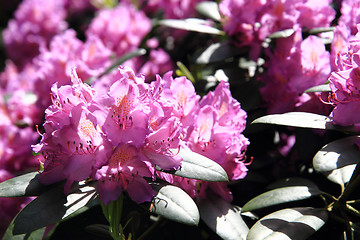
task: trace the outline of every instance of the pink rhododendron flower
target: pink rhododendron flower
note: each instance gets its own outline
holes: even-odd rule
[[[7,28],[3,32],[3,40],[8,57],[21,67],[26,63],[39,54],[40,50],[40,47],[45,47],[50,41],[53,36],[62,32],[67,28],[67,24],[65,21],[66,13],[64,5],[64,1],[31,0],[30,0],[24,0],[15,12],[15,18],[9,21]]]
[[[327,0],[323,1],[311,0],[306,1],[300,0],[272,0],[262,1],[258,0],[254,1],[244,1],[222,0],[219,5],[225,32],[230,36],[235,44],[240,47],[246,46],[250,46],[251,50],[250,54],[252,58],[256,59],[259,53],[261,47],[261,43],[270,35],[275,32],[287,29],[293,29],[297,24],[302,28],[312,29],[310,28],[329,26],[335,15],[335,11],[330,5],[331,1]]]
[[[341,15],[339,19],[339,25],[345,25],[350,31],[351,35],[355,35],[358,32],[357,27],[358,22],[359,24],[360,16],[360,2],[351,0],[342,0],[341,3]]]
[[[302,41],[299,28],[292,36],[282,39],[278,39],[277,46],[272,53],[268,53],[270,59],[267,63],[268,68],[262,79],[265,84],[261,91],[262,96],[266,103],[269,113],[281,113],[289,111],[293,111],[302,107],[302,111],[307,111],[319,113],[327,112],[327,108],[318,100],[315,94],[302,93],[309,88],[315,86],[325,83],[330,73],[330,54],[326,51],[325,46],[321,39],[315,36],[310,36]],[[306,105],[306,110],[305,107],[306,102],[311,103]]]
[[[142,1],[140,2],[145,3],[145,7],[144,10],[149,13],[155,13],[153,12],[163,11],[165,20],[166,19],[183,19],[187,18],[192,17],[196,14],[196,12],[195,8],[197,4],[204,0],[169,0],[165,1],[157,0],[152,0],[148,1]]]
[[[241,134],[245,127],[246,121],[246,112],[242,110],[239,103],[231,96],[228,83],[222,82],[217,86],[214,92],[210,92],[202,98],[199,104],[193,105],[189,108],[194,124],[189,121],[184,123],[193,125],[186,128],[187,132],[184,138],[184,144],[193,151],[205,156],[218,163],[224,168],[228,175],[230,180],[236,180],[244,178],[247,172],[246,164],[244,163],[245,157],[245,152],[249,143],[248,139]],[[175,176],[171,176],[161,173],[160,176],[170,182],[181,187],[192,197],[205,197],[208,188],[228,201],[232,201],[232,195],[228,188],[226,183],[214,183],[197,180],[183,178]],[[181,90],[185,90],[185,83],[181,89],[178,81],[177,89]],[[183,98],[192,94],[183,94]],[[194,102],[197,103],[197,97]]]
[[[344,24],[339,24],[335,29],[333,33],[333,39],[331,43],[331,59],[330,64],[331,62],[331,68],[333,71],[338,70],[337,68],[336,59],[338,54],[346,52],[348,50],[348,46],[350,38],[354,37],[351,35],[350,28],[348,27]]]
[[[89,36],[85,43],[76,38],[76,31],[69,29],[62,34],[54,37],[50,44],[49,49],[43,48],[39,56],[34,59],[34,65],[38,70],[35,81],[36,86],[35,93],[39,96],[41,96],[39,104],[45,108],[50,104],[50,98],[47,96],[52,84],[57,83],[59,87],[70,83],[71,67],[73,66],[77,66],[78,74],[81,79],[85,80],[90,77],[99,75],[104,72],[106,68],[110,66],[111,62],[110,59],[111,53],[96,36]]]
[[[245,127],[246,113],[240,108],[240,104],[231,97],[229,85],[224,82],[200,101],[191,82],[184,77],[172,78],[170,71],[161,78],[158,74],[155,81],[146,84],[144,75],[136,75],[130,67],[120,67],[119,71],[98,88],[93,88],[83,83],[73,70],[72,75],[72,84],[59,87],[55,83],[52,88],[52,104],[46,111],[45,132],[40,143],[34,147],[34,151],[41,152],[44,157],[44,170],[39,180],[48,184],[67,178],[66,192],[73,182],[91,178],[98,181],[97,189],[103,202],[106,204],[118,198],[124,189],[136,203],[150,201],[155,194],[147,181],[154,180],[158,177],[185,188],[188,192],[197,192],[198,186],[202,185],[204,189],[212,189],[227,200],[231,200],[231,194],[224,183],[207,183],[195,180],[187,180],[154,171],[156,166],[166,170],[177,170],[181,165],[182,159],[173,149],[189,148],[219,163],[227,172],[231,180],[237,180],[245,177],[247,169],[243,161],[248,141],[241,133]],[[197,197],[195,193],[191,197]]]
[[[105,46],[115,52],[117,56],[121,56],[137,48],[146,34],[151,30],[151,21],[147,18],[143,12],[136,10],[134,6],[124,3],[123,3],[112,9],[104,9],[99,11],[97,17],[93,19],[86,33],[87,36],[94,35],[101,39],[101,40]]]
[[[357,111],[360,107],[359,101],[360,97],[359,92],[359,78],[360,74],[359,69],[359,55],[360,37],[358,33],[354,38],[349,41],[348,51],[338,54],[336,63],[339,70],[332,72],[331,76],[329,77],[331,92],[329,96],[330,103],[334,104],[334,108],[331,114],[334,123],[344,126],[353,125],[358,126],[359,124],[360,116]]]
[[[180,124],[174,115],[158,116],[162,113],[171,114],[154,102],[151,86],[145,83],[143,76],[136,76],[131,68],[126,67],[119,69],[118,79],[109,86],[108,92],[100,91],[100,94],[93,88],[83,83],[73,70],[72,77],[72,85],[66,85],[59,87],[55,83],[52,88],[52,98],[53,104],[46,111],[46,121],[44,125],[45,132],[40,143],[34,147],[34,151],[41,152],[44,157],[44,171],[39,179],[44,183],[49,184],[67,178],[66,192],[74,181],[80,181],[90,177],[99,181],[98,189],[101,198],[106,204],[119,196],[122,190],[126,190],[134,201],[139,202],[151,200],[154,194],[144,177],[154,178],[155,164],[164,169],[177,169],[180,165],[182,159],[171,152],[169,148],[177,148],[179,144]],[[150,117],[159,121],[157,125],[149,121]],[[160,121],[161,116],[164,121]]]

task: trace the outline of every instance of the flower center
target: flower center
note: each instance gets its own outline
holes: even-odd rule
[[[97,132],[95,128],[93,123],[89,120],[84,117],[81,117],[78,127],[79,135],[82,139],[87,139],[92,138],[92,139],[96,137]]]
[[[121,145],[123,146],[118,146],[113,153],[109,161],[109,167],[114,168],[118,168],[123,166],[133,159],[134,155],[135,157],[135,153],[134,149],[126,145]]]

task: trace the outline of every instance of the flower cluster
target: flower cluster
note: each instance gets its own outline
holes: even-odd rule
[[[336,62],[338,70],[331,73],[331,76],[329,77],[331,92],[329,96],[330,103],[334,105],[334,108],[331,114],[334,123],[344,126],[354,125],[358,127],[360,120],[360,116],[357,110],[360,107],[359,102],[360,97],[359,90],[359,75],[360,77],[359,68],[359,56],[360,36],[359,33],[349,41],[348,51],[339,53],[337,56]]]
[[[15,13],[15,18],[9,21],[8,26],[3,33],[3,39],[7,54],[16,64],[22,66],[33,58],[39,54],[40,47],[46,47],[53,36],[62,32],[67,28],[67,24],[65,21],[66,13],[64,1],[31,0],[30,0],[26,0],[21,3]]]
[[[197,4],[204,0],[177,0],[163,1],[159,0],[145,1],[143,0],[139,2],[144,5],[144,9],[146,13],[153,14],[157,12],[162,11],[163,11],[164,17],[166,19],[184,19],[190,17],[191,17],[196,13],[195,8]]]
[[[303,28],[311,29],[315,27],[328,27],[335,16],[335,10],[330,6],[331,0],[322,1],[312,0],[302,1],[304,0],[274,0],[262,1],[258,0],[249,2],[245,1],[241,1],[223,0],[219,5],[219,9],[223,16],[222,20],[224,25],[224,29],[229,36],[233,38],[235,44],[239,46],[251,46],[250,52],[254,58],[258,57],[262,42],[270,35],[277,31],[288,29],[292,29],[297,25]]]
[[[74,69],[72,73],[72,84],[59,87],[55,83],[52,88],[52,104],[46,111],[45,132],[40,143],[34,147],[34,151],[41,152],[44,158],[44,171],[39,179],[45,184],[50,184],[66,178],[65,192],[69,189],[73,182],[91,178],[98,181],[97,189],[103,202],[106,204],[118,198],[122,190],[126,190],[135,202],[151,201],[154,194],[152,189],[146,180],[153,180],[164,175],[155,171],[155,165],[165,170],[178,169],[181,165],[182,158],[170,149],[189,148],[214,160],[226,169],[230,179],[240,179],[245,177],[247,169],[242,161],[249,141],[241,134],[244,129],[246,120],[246,113],[240,108],[240,104],[231,97],[228,84],[221,83],[214,92],[210,93],[200,101],[190,81],[183,77],[173,79],[170,72],[150,83],[145,83],[143,74],[138,76],[128,67],[120,67],[117,81],[110,85],[107,92],[89,86],[81,82]],[[215,190],[223,191],[224,185]]]
[[[186,146],[195,152],[203,155],[211,159],[221,165],[227,173],[230,180],[234,181],[242,179],[246,176],[247,170],[245,160],[245,151],[250,142],[241,133],[245,128],[247,113],[240,108],[239,102],[232,98],[229,88],[229,84],[225,82],[221,82],[213,92],[209,92],[197,105],[197,96],[188,82],[187,92],[179,92],[176,90],[179,101],[184,103],[184,116],[192,115],[185,120],[187,123]],[[225,199],[230,202],[232,199],[232,194],[227,188],[226,183],[212,182],[208,182],[197,180],[162,174],[162,178],[170,180],[175,185],[179,186],[186,190],[191,197],[198,197],[205,198],[208,190],[211,190]],[[178,88],[179,83],[183,80],[174,81],[173,85],[174,89]]]
[[[322,84],[326,81],[330,73],[330,53],[325,48],[323,41],[318,36],[310,36],[302,40],[300,28],[290,37],[282,39],[278,39],[276,47],[273,51],[268,53],[269,60],[266,62],[267,72],[261,77],[264,83],[264,87],[260,89],[267,106],[269,113],[282,113],[296,109],[299,110],[327,114],[327,107],[321,103],[315,95],[303,92],[311,87]]]

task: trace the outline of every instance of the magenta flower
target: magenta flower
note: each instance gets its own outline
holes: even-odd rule
[[[136,146],[126,143],[128,144],[119,144],[115,149],[110,151],[108,163],[99,169],[96,173],[95,179],[100,180],[97,187],[102,201],[106,204],[117,199],[120,195],[122,190],[126,190],[135,202],[140,203],[147,201],[151,201],[154,194],[153,190],[143,177],[152,177],[153,173],[146,162],[147,159],[138,152],[138,148]]]
[[[39,179],[45,184],[50,184],[67,178],[65,189],[66,192],[74,181],[80,181],[90,177],[99,181],[98,188],[101,198],[106,204],[118,198],[122,190],[127,191],[132,199],[137,202],[150,201],[154,194],[150,186],[144,178],[154,178],[155,164],[164,169],[176,169],[180,167],[182,159],[172,153],[170,149],[178,147],[181,129],[180,119],[173,115],[169,109],[158,103],[153,94],[155,90],[148,84],[144,82],[144,75],[136,76],[131,68],[121,67],[117,75],[118,79],[109,86],[108,91],[101,90],[99,95],[97,90],[83,83],[73,69],[72,74],[72,84],[59,87],[55,83],[52,88],[52,98],[53,104],[46,111],[46,121],[44,125],[45,132],[40,143],[34,147],[34,151],[41,152],[44,157],[44,171]]]
[[[142,40],[151,28],[150,18],[149,20],[142,11],[137,11],[133,5],[123,3],[112,9],[104,9],[99,11],[97,17],[92,20],[86,32],[86,36],[94,35],[101,39],[105,46],[115,52],[118,57],[137,48]]]
[[[280,113],[302,109],[303,111],[307,111],[319,113],[327,113],[328,111],[318,99],[316,95],[304,93],[303,92],[311,87],[325,83],[330,73],[330,54],[326,51],[325,46],[321,39],[315,36],[310,36],[301,41],[300,28],[293,35],[287,38],[277,40],[277,46],[273,52],[269,53],[269,60],[267,63],[268,68],[262,79],[265,83],[264,87],[260,90],[263,98],[268,108],[268,113]]]
[[[72,86],[63,86],[58,89],[56,84],[52,87],[53,104],[46,111],[46,121],[44,125],[45,132],[40,143],[34,147],[34,151],[41,152],[45,159],[44,166],[44,172],[40,178],[43,183],[48,184],[67,178],[66,192],[74,181],[80,181],[85,179],[90,176],[93,167],[97,161],[103,162],[104,154],[102,145],[103,139],[96,118],[88,109],[91,104],[94,92],[89,86],[83,83],[77,76],[75,71],[72,72]]]
[[[333,39],[331,43],[331,68],[333,71],[338,70],[337,67],[336,61],[337,59],[337,55],[340,53],[345,53],[348,49],[349,40],[353,37],[350,32],[350,28],[343,24],[339,24],[335,29],[333,33]]]
[[[166,1],[156,0],[147,1],[141,0],[142,4],[146,3],[145,4],[145,8],[144,10],[148,13],[152,13],[152,14],[156,12],[163,11],[164,17],[166,19],[183,19],[187,18],[192,17],[197,14],[195,8],[197,4],[204,0],[170,0]]]
[[[51,87],[55,83],[57,83],[59,87],[70,83],[71,70],[73,66],[77,66],[77,73],[82,80],[86,81],[89,77],[96,76],[104,72],[105,70],[111,63],[110,59],[111,51],[105,47],[99,39],[95,36],[90,36],[85,43],[76,38],[76,31],[69,29],[62,34],[54,37],[50,44],[49,50],[44,48],[38,57],[34,59],[34,65],[38,70],[35,81],[37,88],[35,89],[35,93],[42,98],[39,99],[40,105],[45,108],[51,103],[50,98],[46,97]]]
[[[158,177],[182,187],[196,198],[199,186],[204,189],[199,196],[205,196],[206,189],[212,189],[227,200],[231,200],[231,194],[224,183],[206,183],[201,181],[186,179],[155,171],[156,166],[166,170],[176,170],[181,167],[182,159],[173,149],[189,148],[217,162],[226,170],[231,180],[243,179],[247,171],[244,155],[249,141],[241,134],[245,127],[246,113],[240,108],[240,104],[231,96],[228,83],[221,82],[214,92],[211,92],[200,101],[191,82],[184,77],[172,78],[170,71],[161,78],[158,74],[155,81],[146,84],[144,75],[136,75],[130,67],[119,67],[119,71],[98,88],[94,88],[82,83],[73,69],[72,76],[72,84],[59,87],[55,83],[52,88],[52,96],[53,104],[46,111],[45,132],[40,143],[34,147],[34,151],[41,152],[44,157],[44,171],[39,179],[44,183],[48,184],[67,178],[66,192],[73,182],[91,178],[98,181],[97,189],[101,199],[106,204],[117,199],[122,191],[126,191],[135,202],[140,203],[152,200],[154,193],[148,182]]]
[[[332,91],[329,97],[330,102],[335,106],[331,114],[334,123],[344,126],[353,125],[358,126],[360,116],[356,110],[360,108],[359,99],[360,99],[359,88],[360,73],[359,72],[359,46],[360,40],[358,34],[353,39],[349,41],[348,51],[345,53],[338,54],[337,62],[339,71],[334,71],[329,78],[331,91]]]
[[[351,35],[355,35],[358,32],[357,25],[359,23],[360,17],[359,19],[360,9],[360,4],[358,1],[348,0],[345,0],[341,1],[341,15],[339,19],[339,25],[345,25],[350,31]]]
[[[248,139],[242,135],[246,122],[246,112],[241,109],[239,102],[232,98],[229,88],[229,83],[221,82],[217,87],[214,92],[209,92],[196,106],[196,112],[193,117],[194,121],[193,127],[188,129],[188,137],[184,139],[184,144],[193,151],[203,155],[220,164],[226,171],[230,180],[236,180],[244,178],[247,172],[246,164],[244,163],[245,157],[245,152],[249,143]],[[163,173],[158,173],[160,177],[174,184],[183,188],[190,196],[194,198],[198,196],[204,198],[210,189],[228,201],[232,201],[232,195],[228,188],[226,183],[217,183],[198,180],[181,178],[181,177],[167,175]]]
[[[261,43],[271,34],[277,31],[288,29],[294,29],[297,24],[302,28],[310,29],[316,27],[328,27],[335,16],[335,11],[330,5],[331,1],[324,1],[310,0],[306,1],[300,0],[284,0],[286,1],[276,0],[260,1],[260,0],[248,2],[242,1],[222,0],[219,5],[225,32],[230,36],[235,44],[240,47],[247,46],[251,46],[251,57],[257,59],[261,47]]]
[[[39,54],[41,47],[45,47],[50,41],[53,36],[62,32],[67,28],[67,24],[65,21],[66,13],[64,4],[64,1],[31,0],[30,0],[24,0],[15,12],[15,18],[9,21],[7,28],[3,32],[3,40],[8,57],[21,67]]]

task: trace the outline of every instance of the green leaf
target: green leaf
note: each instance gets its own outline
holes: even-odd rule
[[[39,178],[40,173],[36,172],[32,172],[22,175],[21,175],[0,183],[0,197],[15,197],[32,196],[36,196],[45,191],[45,190],[49,188],[39,183],[38,176]]]
[[[335,27],[316,27],[318,28],[313,28],[308,32],[311,34],[317,34],[325,32],[330,32],[335,30]]]
[[[189,70],[182,62],[178,61],[177,60],[176,64],[180,70],[180,71],[184,77],[185,76],[188,79],[193,83],[195,83],[195,79],[194,77]]]
[[[351,136],[338,140],[334,141],[326,145],[318,152],[316,154],[313,159],[313,165],[315,170],[325,175],[329,180],[338,184],[344,184],[349,181],[360,158],[360,153],[359,149],[356,144],[360,141],[360,136]]]
[[[224,35],[224,33],[220,30],[211,26],[209,26],[209,21],[208,21],[201,19],[191,18],[187,18],[189,19],[168,19],[160,20],[158,23],[165,26],[183,30],[192,31],[203,33],[218,35]]]
[[[300,208],[284,209],[270,214],[257,221],[250,230],[247,239],[250,240],[268,240],[272,239],[281,240],[303,240],[307,239],[324,225],[327,220],[328,216],[326,210],[314,208],[306,207],[304,208]]]
[[[178,187],[171,185],[153,185],[154,190],[158,192],[154,198],[150,209],[152,212],[160,215],[168,219],[185,224],[190,225],[198,225],[200,217],[198,208],[192,198],[188,194]]]
[[[246,224],[242,218],[240,214],[240,208],[231,204],[220,197],[213,194],[209,196],[205,199],[199,199],[197,203],[200,213],[201,218],[207,225],[210,228],[219,235],[222,239],[227,240],[237,240],[246,239],[247,234],[249,230],[248,226]]]
[[[196,64],[208,64],[222,61],[229,58],[239,55],[244,52],[242,50],[233,46],[227,42],[222,42],[220,43],[216,43],[212,44],[204,49],[202,52],[198,53],[194,56],[194,60]]]
[[[14,224],[13,235],[28,233],[46,226],[54,224],[67,217],[79,209],[83,207],[96,197],[96,191],[94,186],[93,186],[82,183],[78,185],[74,184],[68,196],[63,195],[63,186],[57,186],[44,193],[28,204],[16,217],[14,221]]]
[[[203,180],[208,181],[225,182],[229,181],[228,176],[224,169],[220,165],[214,161],[200,154],[194,152],[188,149],[181,149],[179,153],[177,153],[178,149],[174,149],[173,153],[177,154],[183,158],[182,165],[178,170],[173,171],[164,171],[172,174],[182,177],[193,179]],[[156,168],[159,170],[163,171],[162,169]]]
[[[272,33],[274,34],[272,34],[267,37],[271,39],[282,38],[286,38],[292,35],[295,31],[294,29],[287,29],[279,31]]]
[[[207,17],[216,21],[220,21],[221,20],[221,16],[219,10],[218,4],[215,2],[208,1],[204,1],[197,4],[196,9],[198,12],[206,17]]]
[[[90,78],[86,80],[86,83],[91,84],[98,78],[100,78],[111,72],[114,69],[118,67],[123,63],[135,57],[141,56],[146,54],[146,50],[142,48],[140,48],[126,54],[125,54],[114,61],[112,65],[106,69],[103,73],[98,76],[94,77],[90,77]]]
[[[312,113],[302,112],[289,112],[282,114],[277,114],[267,115],[256,119],[250,124],[261,123],[269,124],[282,125],[296,127],[308,128],[323,129],[336,129],[341,130],[342,128],[332,125],[332,119],[329,117]]]
[[[301,200],[309,198],[313,196],[320,195],[321,191],[317,187],[315,184],[310,186],[295,186],[283,187],[268,191],[260,195],[259,195],[252,199],[244,205],[242,211],[244,212],[251,211],[279,204]]]
[[[305,91],[305,93],[316,92],[327,92],[331,91],[330,86],[329,84],[324,84],[316,86],[310,88]]]
[[[6,231],[2,239],[3,240],[34,240],[43,239],[43,236],[45,232],[45,227],[41,228],[30,233],[22,234],[18,235],[14,235],[13,233],[14,225],[14,221],[12,221]]]

